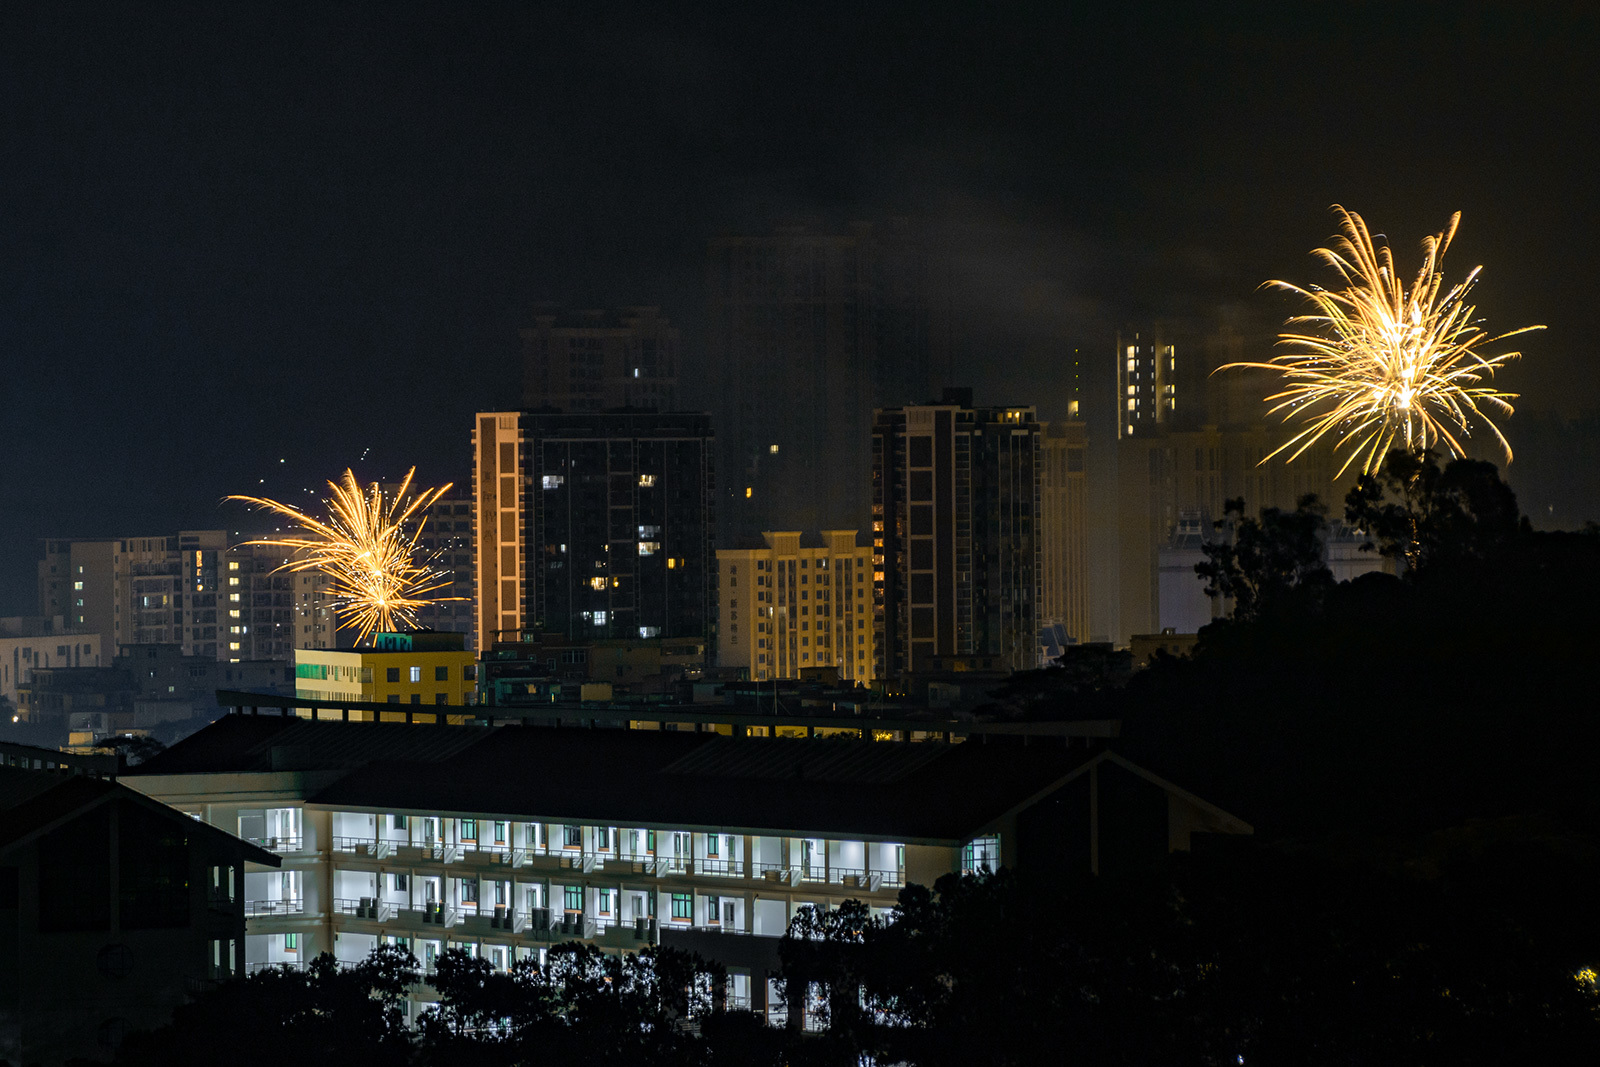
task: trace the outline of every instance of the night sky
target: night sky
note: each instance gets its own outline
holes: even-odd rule
[[[52,3],[0,9],[0,615],[32,611],[37,537],[153,534],[240,524],[226,492],[296,494],[354,463],[360,476],[395,476],[414,462],[426,481],[467,480],[471,411],[516,405],[520,384],[516,330],[534,301],[656,305],[685,328],[685,379],[701,358],[706,238],[802,218],[825,226],[901,214],[926,223],[961,284],[962,342],[979,401],[1038,403],[1046,416],[1061,414],[1040,338],[1108,353],[1116,324],[1149,315],[1205,315],[1226,305],[1269,325],[1291,306],[1255,287],[1266,278],[1321,279],[1306,251],[1333,233],[1332,202],[1361,211],[1414,269],[1417,241],[1462,209],[1465,222],[1446,266],[1453,277],[1483,262],[1478,305],[1492,327],[1547,323],[1507,381],[1525,407],[1575,416],[1600,406],[1591,340],[1600,119],[1595,105],[1600,26],[1588,5],[1284,4],[1111,13],[1109,3],[1022,6],[742,5],[690,14],[604,5],[109,5]]]

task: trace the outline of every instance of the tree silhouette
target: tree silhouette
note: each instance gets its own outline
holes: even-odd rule
[[[1242,497],[1226,501],[1226,513],[1232,520],[1232,533],[1229,539],[1201,546],[1206,559],[1195,566],[1195,573],[1205,580],[1207,596],[1222,596],[1232,601],[1234,618],[1249,619],[1271,610],[1298,590],[1325,587],[1333,581],[1325,561],[1323,542],[1327,532],[1326,509],[1313,493],[1300,498],[1294,511],[1265,507],[1258,518],[1247,517]],[[1218,520],[1217,529],[1224,529],[1227,523]]]

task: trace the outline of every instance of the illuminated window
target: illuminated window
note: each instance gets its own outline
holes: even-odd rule
[[[77,581],[73,583],[73,587],[74,591],[82,591],[84,588],[84,583],[81,581]]]
[[[239,651],[241,647],[240,642],[230,642],[229,645],[229,651]]]
[[[590,585],[593,590],[598,591],[603,591],[606,587],[606,578],[602,576],[598,576],[590,579]]]
[[[241,609],[231,609],[229,612],[229,617],[235,619],[241,618]]]
[[[656,483],[656,475],[652,474],[640,474],[638,481],[639,486],[645,488],[654,487]]]
[[[560,475],[544,475],[542,478],[542,488],[545,490],[551,490],[559,488],[564,484],[564,477]]]
[[[239,561],[230,561],[227,568],[231,571],[235,571],[239,569]]]
[[[647,556],[653,556],[660,548],[660,543],[656,541],[640,541],[638,544],[638,555],[642,557]]]
[[[744,494],[746,499],[752,498],[753,488],[747,486]]]
[[[779,454],[780,449],[778,444],[771,444],[769,447],[769,452],[772,454]]]
[[[409,681],[413,683],[421,682],[422,678],[422,668],[419,666],[411,666],[409,669]]]

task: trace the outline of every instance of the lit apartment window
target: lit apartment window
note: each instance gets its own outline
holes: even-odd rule
[[[673,920],[688,921],[692,919],[692,894],[686,893],[672,893],[671,916]]]
[[[544,475],[541,482],[543,490],[551,490],[559,488],[564,484],[564,477],[560,475]]]
[[[239,565],[238,561],[230,561],[227,568],[231,571],[236,571],[239,569]]]
[[[581,826],[571,825],[566,825],[564,828],[564,843],[565,847],[581,847],[582,841],[582,831]]]
[[[645,488],[654,487],[656,483],[656,475],[652,474],[640,474],[638,481],[639,486]]]
[[[75,581],[73,584],[74,591],[83,591],[84,587],[84,583],[81,581]]]
[[[564,902],[565,910],[569,912],[579,912],[583,911],[582,896],[582,886],[565,886],[564,891]]]
[[[409,669],[409,681],[416,684],[422,680],[422,668],[419,666],[411,666]]]

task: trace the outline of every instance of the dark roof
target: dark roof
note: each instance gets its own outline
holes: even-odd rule
[[[232,715],[222,718],[127,772],[126,776],[229,772],[236,773],[288,770],[352,769],[380,760],[432,761],[446,758],[486,737],[492,731],[486,727],[369,723],[316,722],[292,716]]]
[[[54,825],[102,803],[114,799],[136,804],[182,822],[186,830],[219,843],[224,841],[241,849],[248,860],[277,867],[282,862],[278,856],[209,825],[192,819],[173,808],[114,781],[78,774],[0,767],[0,852],[48,830]]]
[[[321,806],[379,807],[411,812],[444,811],[555,821],[605,820],[627,825],[700,827],[733,831],[813,832],[910,840],[962,841],[1068,774],[1090,757],[1087,748],[999,739],[954,744],[736,738],[690,733],[511,726],[496,728],[491,736],[438,761],[373,763],[346,776],[307,799]]]

